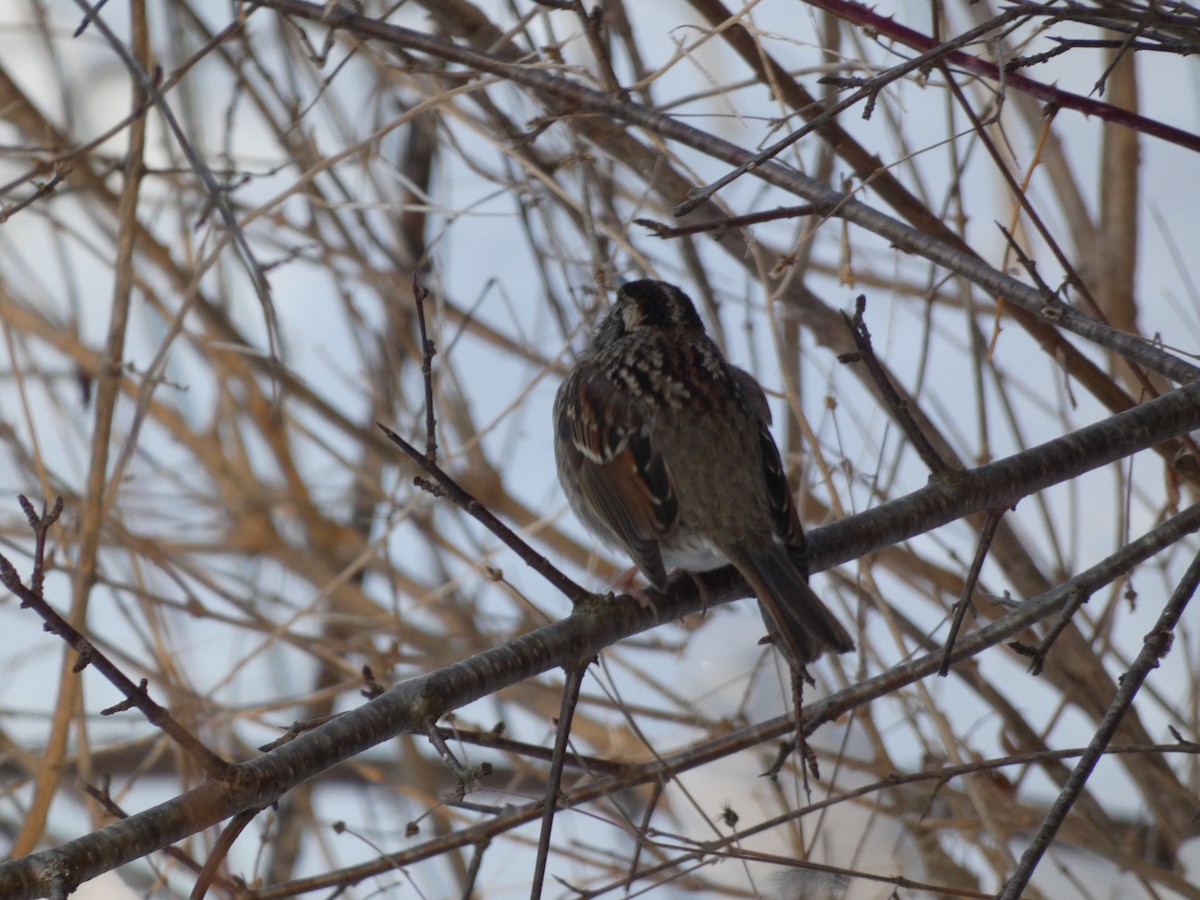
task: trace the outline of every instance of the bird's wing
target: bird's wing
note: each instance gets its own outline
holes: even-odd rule
[[[596,518],[594,524],[617,540],[655,587],[665,587],[666,575],[659,545],[660,538],[678,525],[679,507],[670,472],[650,436],[648,427],[598,368],[584,364],[561,388],[558,445],[576,479],[584,510]]]
[[[735,373],[747,405],[754,411],[759,430],[759,447],[769,506],[776,542],[765,546],[726,548],[726,554],[747,580],[758,597],[771,630],[782,651],[801,668],[827,651],[844,653],[854,649],[853,640],[807,583],[806,543],[780,454],[770,432],[771,414],[763,389],[750,374],[738,369]]]
[[[766,397],[760,385],[750,374],[740,369],[735,369],[735,376],[748,406],[754,411],[758,426],[758,435],[761,459],[773,529],[776,537],[792,550],[792,555],[798,564],[803,563],[805,548],[805,539],[781,457],[770,430],[771,414]],[[801,566],[801,573],[806,575],[806,567]]]

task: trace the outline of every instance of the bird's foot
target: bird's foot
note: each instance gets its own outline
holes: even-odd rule
[[[655,610],[656,606],[653,599],[647,590],[636,585],[635,581],[639,573],[639,568],[631,567],[618,578],[616,584],[619,590],[631,597],[644,609]]]

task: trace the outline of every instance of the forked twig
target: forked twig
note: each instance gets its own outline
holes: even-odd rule
[[[1031,660],[1029,670],[1030,674],[1039,675],[1043,671],[1045,662],[1050,650],[1057,639],[1066,628],[1075,614],[1091,597],[1091,593],[1080,591],[1074,594],[1062,609],[1048,628],[1042,640],[1036,648],[1026,647],[1018,644],[1014,649],[1029,656]]]
[[[593,595],[561,572],[544,556],[538,553],[518,536],[441,468],[436,459],[437,451],[435,432],[436,424],[432,378],[432,359],[436,352],[433,342],[428,339],[423,305],[428,294],[414,274],[413,287],[422,347],[422,364],[426,409],[426,451],[423,455],[414,447],[382,423],[376,423],[386,436],[433,479],[433,484],[419,476],[413,480],[415,485],[435,495],[449,499],[479,522],[537,572],[575,604]]]
[[[414,480],[414,484],[438,496],[447,498],[482,524],[532,568],[575,604],[594,595],[565,575],[544,556],[532,548],[435,463],[382,423],[376,423],[384,434],[425,472],[433,479],[432,483],[419,477]]]
[[[906,402],[895,389],[874,352],[869,331],[865,322],[866,296],[860,294],[856,299],[854,317],[841,314],[855,342],[856,352],[839,355],[838,360],[845,364],[859,362],[864,365],[878,389],[881,397],[910,442],[934,475],[944,474],[952,470],[930,442],[913,418]]]
[[[34,532],[34,568],[28,588],[22,581],[16,569],[6,557],[0,554],[0,582],[20,598],[20,607],[32,609],[44,621],[46,630],[67,642],[79,656],[73,671],[79,673],[90,664],[123,694],[125,701],[103,711],[104,716],[136,707],[150,723],[168,735],[186,752],[199,763],[210,777],[220,781],[233,779],[236,767],[211,751],[194,735],[175,720],[166,709],[153,701],[146,690],[147,681],[136,684],[129,678],[90,641],[47,603],[43,596],[45,546],[49,530],[58,519],[63,509],[63,499],[58,496],[53,509],[39,516],[28,498],[21,494],[19,501]]]

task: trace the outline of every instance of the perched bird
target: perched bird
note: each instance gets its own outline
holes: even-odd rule
[[[732,563],[756,593],[774,641],[798,670],[827,651],[842,653],[854,649],[850,636],[806,583],[805,540],[778,450],[769,430],[771,415],[764,391],[750,374],[729,364],[709,336],[690,298],[675,286],[652,279],[627,282],[558,392],[554,408],[556,461],[559,479],[576,514],[595,535],[626,552],[655,589],[665,590],[669,570],[704,571]]]

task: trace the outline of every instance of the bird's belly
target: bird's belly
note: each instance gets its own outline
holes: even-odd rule
[[[679,570],[695,572],[707,571],[729,565],[729,560],[720,553],[709,539],[690,531],[682,530],[664,539],[660,545],[664,566],[668,571]]]

